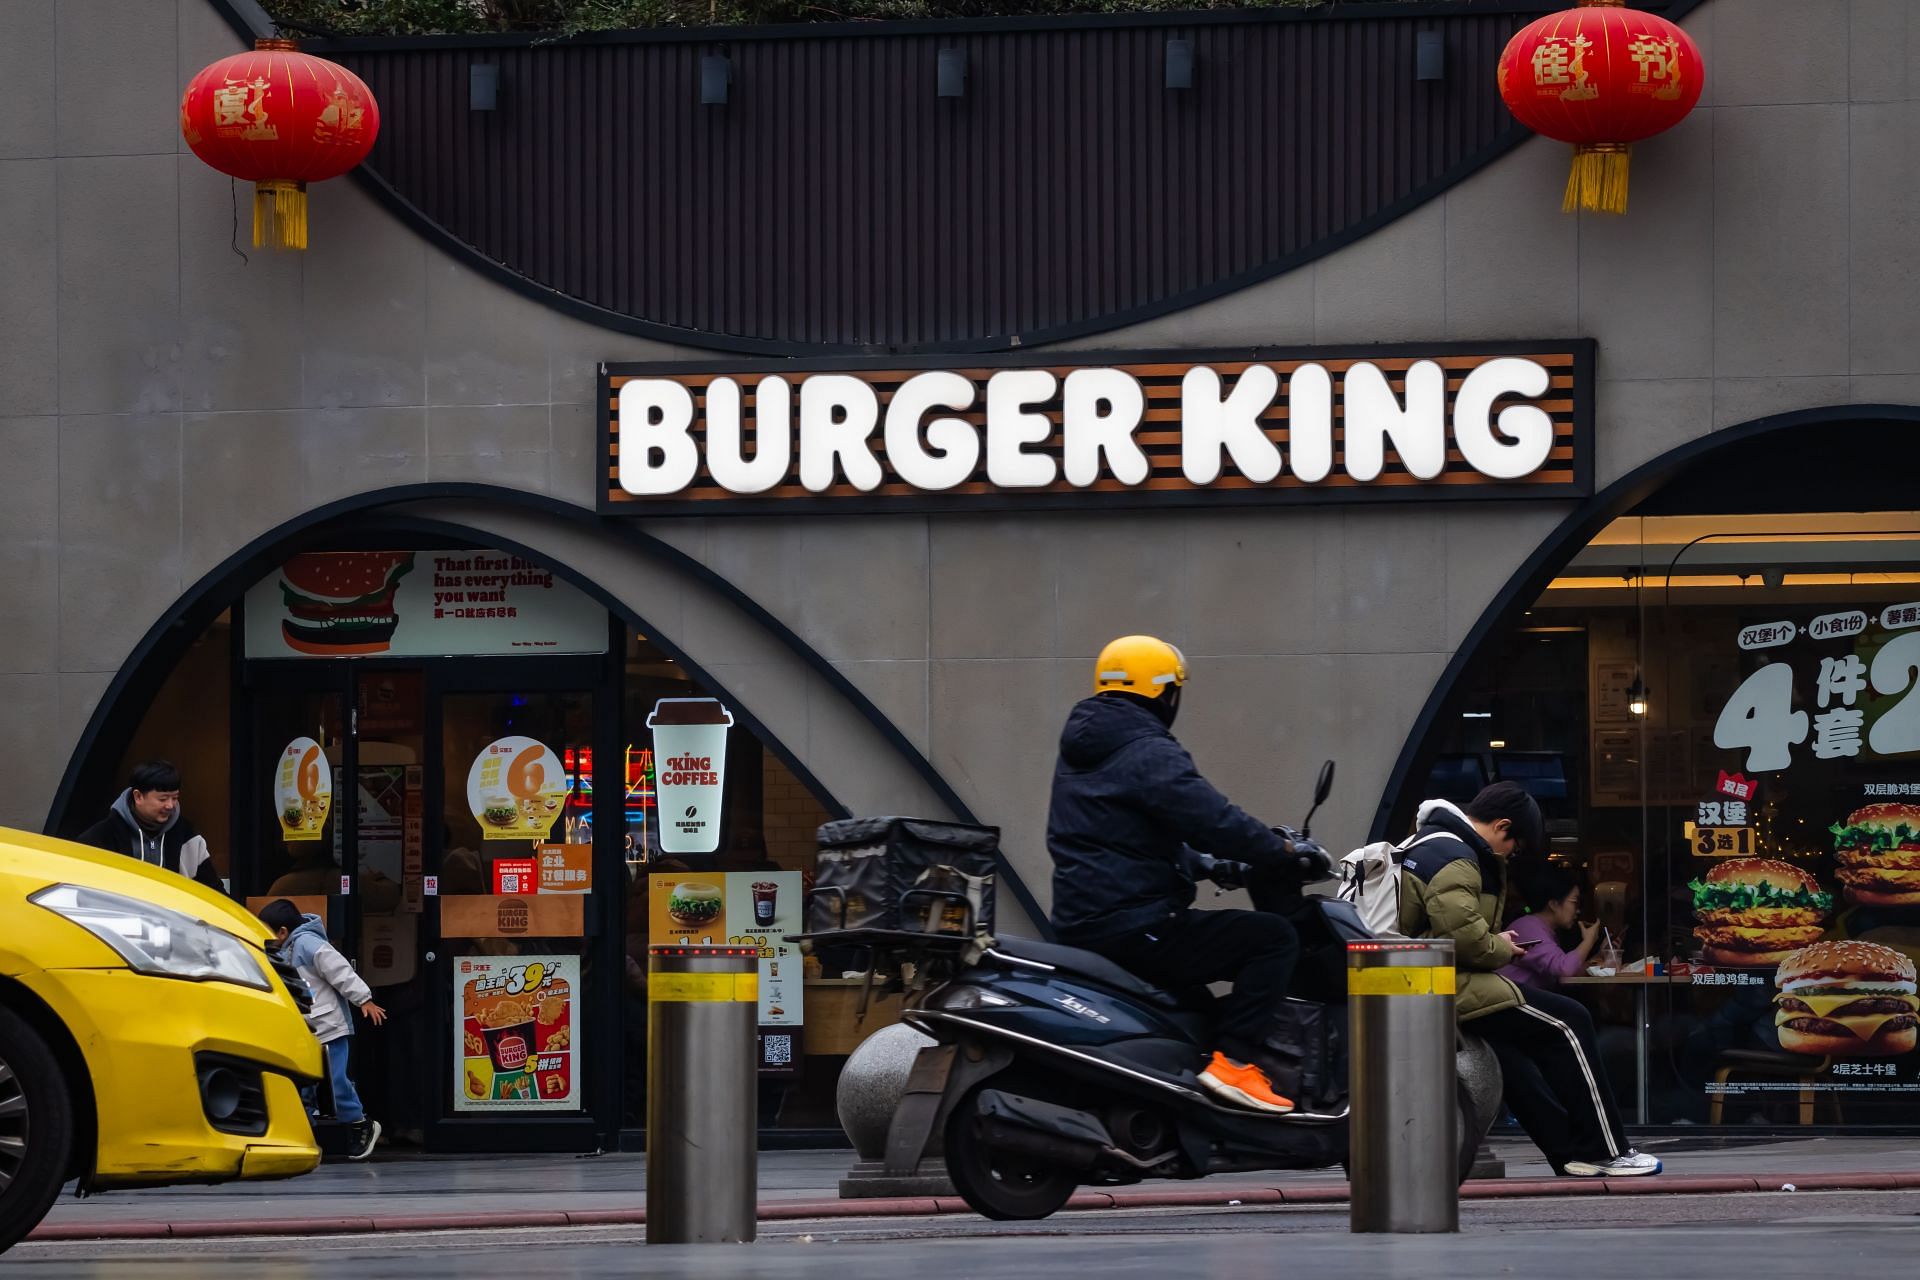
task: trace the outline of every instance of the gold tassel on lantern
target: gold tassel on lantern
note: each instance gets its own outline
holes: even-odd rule
[[[1563,201],[1563,212],[1579,210],[1624,214],[1628,200],[1630,145],[1616,143],[1576,144],[1571,169]]]
[[[307,196],[304,183],[286,180],[272,180],[256,183],[253,217],[253,244],[283,250],[304,250],[308,247]]]

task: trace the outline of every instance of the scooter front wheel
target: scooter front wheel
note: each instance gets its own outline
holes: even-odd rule
[[[1026,1154],[996,1147],[987,1135],[978,1112],[978,1088],[959,1103],[948,1122],[945,1137],[945,1163],[950,1180],[966,1203],[982,1216],[995,1220],[1034,1220],[1046,1218],[1064,1206],[1080,1184],[1074,1172]]]

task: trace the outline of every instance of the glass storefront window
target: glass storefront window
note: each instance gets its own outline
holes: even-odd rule
[[[1621,948],[1612,976],[1579,975],[1566,988],[1594,1008],[1614,1084],[1629,1112],[1647,1123],[1910,1124],[1920,1120],[1920,1054],[1915,1053],[1914,961],[1920,950],[1920,514],[1894,512],[1630,517],[1615,522],[1579,554],[1513,627],[1478,653],[1415,762],[1423,794],[1464,800],[1488,780],[1516,778],[1538,797],[1549,821],[1550,860],[1574,873],[1585,910]],[[1419,796],[1405,796],[1396,821],[1407,823]]]
[[[833,1086],[848,1036],[870,1032],[880,1021],[853,1028],[851,1009],[825,979],[809,979],[798,951],[777,941],[781,933],[798,931],[800,901],[813,879],[816,828],[831,815],[780,758],[733,720],[679,664],[642,636],[628,641],[622,719],[625,849],[628,868],[623,1029],[625,1040],[624,1123],[635,1128],[644,1123],[646,1078],[646,946],[682,938],[752,939],[763,944],[760,1124],[764,1127],[833,1128]],[[715,786],[723,803],[715,831],[689,813],[703,805],[703,786]]]

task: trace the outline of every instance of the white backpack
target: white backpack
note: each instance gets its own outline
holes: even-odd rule
[[[1412,837],[1398,845],[1385,841],[1377,841],[1354,850],[1342,858],[1338,869],[1340,882],[1336,897],[1351,904],[1369,931],[1378,937],[1399,937],[1400,895],[1404,857],[1414,846],[1446,833],[1434,832],[1424,837]]]

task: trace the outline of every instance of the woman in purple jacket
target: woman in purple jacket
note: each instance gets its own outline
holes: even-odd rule
[[[1557,989],[1562,979],[1585,971],[1599,932],[1598,922],[1578,922],[1580,887],[1563,868],[1548,865],[1521,879],[1521,888],[1530,912],[1513,923],[1510,933],[1525,950],[1498,972],[1515,983],[1546,990]],[[1581,936],[1578,945],[1570,951],[1560,946],[1559,935],[1577,927]]]

